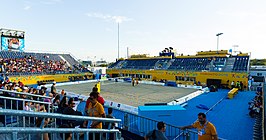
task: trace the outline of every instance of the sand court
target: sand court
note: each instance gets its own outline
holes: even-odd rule
[[[142,84],[142,83],[137,85],[133,87],[131,83],[125,82],[121,82],[103,81],[105,82],[101,82],[101,91],[100,93],[102,97],[106,100],[114,101],[115,102],[125,104],[132,106],[137,107],[146,103],[167,103],[179,98],[183,97],[193,92],[198,91],[195,89],[179,88],[175,87],[171,87],[156,85]],[[61,86],[57,86],[57,89],[63,89],[67,92],[71,92],[88,96],[92,89],[96,83],[97,82],[93,82],[91,83],[87,83],[68,85]]]

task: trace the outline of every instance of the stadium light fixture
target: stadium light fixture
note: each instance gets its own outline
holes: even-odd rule
[[[119,49],[120,45],[119,47],[120,43],[120,39],[119,41],[120,37],[119,31],[120,33],[119,28],[119,24],[121,23],[117,21],[118,25],[118,59],[116,60],[119,60]]]
[[[218,33],[216,34],[217,38],[217,52],[218,54],[219,41],[219,36],[223,34],[224,33]]]
[[[120,41],[120,30],[119,26],[122,21],[122,18],[120,17],[116,17],[116,21],[118,25],[118,56],[117,60],[119,60],[119,55]]]

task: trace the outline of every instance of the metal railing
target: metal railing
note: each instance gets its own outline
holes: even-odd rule
[[[113,133],[115,137],[115,140],[119,140],[121,136],[119,135],[121,135],[118,129],[109,129],[111,130],[105,129],[87,129],[67,128],[27,128],[14,127],[10,128],[0,128],[0,139],[3,140],[7,139],[8,140],[12,139],[13,140],[23,139],[28,140],[36,140],[36,138],[38,138],[42,140],[44,139],[43,136],[46,132],[47,133],[51,135],[50,138],[52,140],[58,140],[60,139],[65,140],[66,138],[67,133],[71,133],[72,135],[72,140],[77,139],[75,140],[83,139],[79,137],[82,136],[84,140],[106,140],[106,134],[110,134]],[[99,134],[99,136],[97,139],[97,134]]]
[[[11,93],[19,95],[24,95],[32,97],[37,97],[38,101],[39,99],[40,98],[47,98],[51,99],[53,97],[39,95],[35,94],[28,93],[22,92],[12,91],[10,90],[0,89],[0,92],[6,92],[10,94]]]
[[[118,124],[118,127],[128,131],[135,134],[139,135],[143,137],[149,132],[155,129],[157,129],[157,124],[159,121],[136,115],[136,114],[129,112],[120,110],[113,108],[114,109],[113,114],[114,117],[122,120],[120,124]],[[174,140],[172,139],[179,140],[183,140],[187,138],[189,135],[192,139],[193,138],[197,139],[197,132],[188,130],[181,130],[179,127],[171,125],[166,123],[166,127],[165,136],[170,140]]]
[[[122,110],[124,111],[117,109],[113,108],[114,110],[113,115],[116,119],[117,118],[121,119],[121,123],[117,126],[125,130],[127,130],[135,134],[139,135],[143,137],[149,132],[155,129],[157,129],[157,123],[160,121],[151,119],[145,117],[139,116],[136,114]],[[165,136],[170,140],[194,140],[198,138],[198,132],[192,129],[181,130],[180,127],[169,124],[166,123],[166,127]],[[227,97],[226,96],[217,101],[217,103],[210,108],[210,110],[212,109],[223,100]],[[219,140],[225,140],[225,139],[218,137]],[[208,113],[208,112],[209,111],[205,112]]]
[[[16,110],[4,109],[0,109],[0,114],[5,116],[9,115],[12,116],[31,117],[49,118],[53,118],[53,122],[55,127],[53,128],[42,128],[42,125],[40,128],[32,127],[27,127],[23,125],[23,127],[0,127],[0,134],[3,134],[2,137],[6,137],[16,139],[19,137],[21,138],[26,137],[27,139],[31,139],[31,135],[34,134],[46,133],[50,134],[50,138],[56,140],[58,137],[59,133],[63,133],[61,137],[63,137],[64,140],[67,133],[73,133],[72,138],[77,137],[78,140],[80,135],[84,135],[84,139],[88,140],[88,136],[89,138],[94,140],[95,139],[100,140],[104,138],[102,137],[108,137],[109,133],[114,133],[114,136],[116,140],[119,138],[120,133],[118,129],[101,129],[81,128],[83,129],[77,128],[56,128],[56,119],[70,120],[81,121],[97,121],[113,123],[118,123],[122,121],[119,119],[102,118],[81,116],[67,115],[66,115],[54,113],[36,112],[32,112]],[[23,123],[24,125],[25,123],[25,119],[23,119]],[[50,127],[53,127],[53,125],[50,125]],[[22,135],[17,135],[19,134],[24,134]],[[0,135],[0,139],[1,139],[1,135]],[[42,135],[41,138],[43,138]]]
[[[17,98],[10,97],[0,96],[0,100],[3,101],[3,104],[2,108],[5,109],[9,109],[14,110],[12,111],[18,110],[22,108],[22,110],[26,102],[31,103],[29,102],[33,103],[46,105],[47,107],[48,112],[50,112],[51,108],[51,103],[49,102],[45,102],[32,100]],[[17,125],[19,120],[19,118],[17,115],[16,117],[10,116],[5,116],[4,119],[4,126],[8,126],[10,125],[11,127]],[[10,122],[7,122],[8,118],[10,119]],[[25,117],[21,118],[26,122],[25,121]],[[30,116],[28,119],[30,124]],[[35,122],[35,118],[31,121]],[[38,108],[38,111],[40,111],[40,108]],[[25,123],[24,124],[23,122],[23,126],[25,126]]]
[[[23,107],[25,104],[25,102],[30,102],[35,103],[48,105],[48,112],[50,112],[51,108],[51,104],[52,104],[51,102],[47,102],[32,100],[27,99],[19,98],[10,97],[0,96],[0,99],[3,99],[4,100],[4,104],[3,108],[6,109],[13,109],[13,104],[14,106],[13,102],[17,104],[14,105],[16,105],[16,109],[15,107],[14,109],[18,110],[19,106],[18,101],[22,101],[23,105],[22,103]],[[7,106],[7,101],[9,101],[10,99],[10,107]]]

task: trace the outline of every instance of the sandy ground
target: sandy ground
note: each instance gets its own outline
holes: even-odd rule
[[[197,90],[193,89],[189,89],[173,87],[159,86],[154,85],[140,84],[133,87],[130,83],[123,82],[119,82],[103,81],[105,82],[101,82],[101,91],[100,93],[102,97],[106,100],[114,101],[119,103],[126,104],[128,105],[137,107],[146,103],[167,103],[187,95]],[[67,92],[73,92],[79,94],[85,95],[87,96],[91,92],[92,88],[96,83],[87,83],[83,84],[79,84],[63,86],[57,86],[57,89],[63,89]]]

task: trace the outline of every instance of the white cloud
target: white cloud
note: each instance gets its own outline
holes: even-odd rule
[[[85,14],[89,17],[95,18],[102,19],[106,21],[113,21],[121,23],[121,22],[126,21],[132,21],[133,19],[123,16],[115,16],[107,14],[97,13],[87,13]]]

